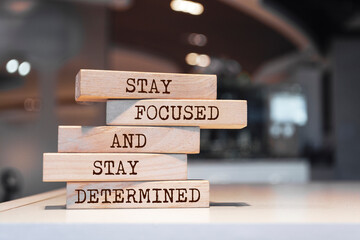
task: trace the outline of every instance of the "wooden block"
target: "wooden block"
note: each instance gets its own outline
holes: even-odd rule
[[[184,154],[136,154],[114,153],[44,153],[43,158],[43,182],[50,182],[83,181],[137,181],[160,180],[183,180],[187,179],[187,156]]]
[[[227,129],[244,128],[247,124],[247,102],[243,100],[109,100],[107,104],[106,120],[108,125],[156,125],[179,126],[198,126],[201,128]]]
[[[199,153],[200,149],[200,129],[197,127],[144,127],[104,126],[91,127],[79,126],[59,126],[58,145],[58,152],[127,152],[156,153]]]
[[[173,99],[216,99],[217,91],[217,79],[216,75],[195,74],[154,73],[150,72],[105,71],[103,70],[95,70],[81,69],[76,77],[75,101],[104,101],[108,99],[143,99],[150,98]]]
[[[202,180],[190,180],[186,181],[165,181],[143,182],[67,182],[67,208],[181,208],[204,207],[209,207],[209,182]]]

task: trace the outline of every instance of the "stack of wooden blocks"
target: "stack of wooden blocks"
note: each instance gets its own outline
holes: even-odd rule
[[[209,182],[204,180],[187,180],[187,154],[200,153],[200,128],[215,128],[240,129],[247,125],[247,102],[242,100],[216,100],[217,90],[217,82],[216,75],[131,72],[90,70],[80,70],[76,77],[75,97],[76,101],[92,101],[99,102],[106,101],[106,118],[107,126],[59,126],[58,141],[58,153],[43,153],[43,182],[67,182],[67,208],[162,208],[185,207],[209,207]]]

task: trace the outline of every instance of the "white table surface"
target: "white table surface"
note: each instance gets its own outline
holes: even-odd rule
[[[7,239],[123,239],[198,239],[202,238],[213,239],[225,238],[230,239],[354,239],[360,239],[360,183],[314,183],[310,184],[284,185],[211,185],[211,207],[199,209],[110,209],[65,210],[65,190],[63,189],[0,204],[0,240]]]

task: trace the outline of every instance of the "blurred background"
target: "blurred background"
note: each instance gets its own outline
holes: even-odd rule
[[[0,202],[62,187],[65,183],[42,183],[42,152],[57,152],[57,128],[58,124],[79,125],[105,125],[105,104],[78,105],[74,100],[75,74],[82,68],[96,69],[191,73],[209,73],[218,75],[218,99],[243,99],[248,101],[248,127],[241,130],[201,130],[201,154],[189,156],[189,178],[207,178],[212,183],[304,183],[315,181],[360,180],[360,104],[360,2],[353,0],[305,0],[297,1],[275,0],[151,0],[73,0],[51,1],[21,0],[1,0],[0,8]]]

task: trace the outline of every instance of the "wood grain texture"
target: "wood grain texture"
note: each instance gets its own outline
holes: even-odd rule
[[[186,181],[164,181],[142,182],[67,182],[67,208],[155,208],[182,208],[205,207],[209,207],[209,182],[202,180],[190,180]]]
[[[216,75],[197,74],[154,73],[150,72],[137,72],[115,71],[81,69],[76,77],[75,101],[104,101],[108,99],[143,99],[147,98],[176,99],[216,99],[217,93],[217,79]]]
[[[58,152],[118,152],[165,153],[199,153],[200,149],[200,129],[197,127],[146,127],[106,126],[98,126],[94,127],[88,126],[59,126],[58,143]]]
[[[44,153],[43,158],[43,182],[50,182],[85,181],[137,181],[160,180],[183,180],[187,179],[187,155],[183,154],[140,154],[110,153]]]
[[[205,129],[239,129],[247,126],[247,102],[243,100],[111,100],[107,101],[106,120],[108,125],[145,125],[168,126],[198,126]]]

